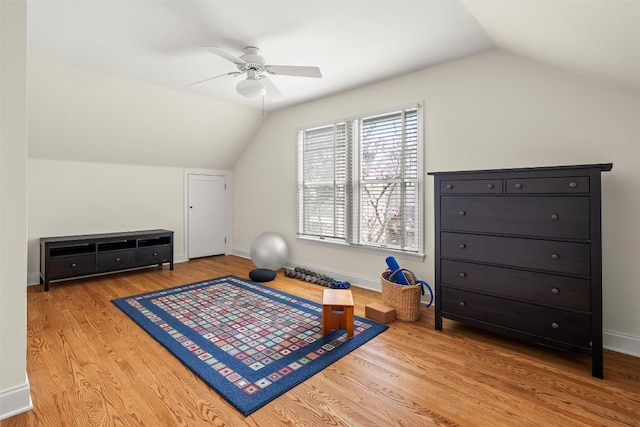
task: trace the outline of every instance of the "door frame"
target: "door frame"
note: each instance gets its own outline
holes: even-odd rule
[[[230,254],[231,240],[230,208],[231,176],[231,171],[199,169],[191,169],[187,170],[184,170],[183,181],[184,189],[183,193],[184,221],[183,220],[184,226],[183,232],[184,238],[184,250],[187,262],[189,259],[189,175],[195,175],[220,176],[225,176],[226,189],[225,194],[225,204],[226,208],[224,225],[226,238],[225,249],[225,255]]]

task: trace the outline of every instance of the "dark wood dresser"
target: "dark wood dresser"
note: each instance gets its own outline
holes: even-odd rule
[[[612,164],[588,165],[428,173],[434,176],[435,194],[435,328],[442,331],[443,317],[552,347],[592,354],[592,376],[603,379],[602,326],[601,205],[601,172],[612,170]]]
[[[159,229],[141,231],[40,238],[40,279],[45,291],[49,291],[50,281],[61,280],[113,272],[168,263],[173,271],[173,231]]]

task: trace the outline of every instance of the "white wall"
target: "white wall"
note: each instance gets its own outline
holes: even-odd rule
[[[184,235],[184,169],[178,168],[151,166],[142,166],[36,159],[29,159],[28,180],[29,220],[28,239],[28,270],[31,283],[38,283],[39,261],[39,238],[44,237],[129,231],[152,229],[168,229],[174,231],[174,258],[178,261],[185,260]]]
[[[27,133],[26,30],[26,1],[1,1],[0,6],[0,237],[0,420],[31,408],[30,390],[26,370],[26,269],[27,199],[26,194],[27,180]]]
[[[270,116],[265,127],[254,139],[234,168],[233,215],[233,252],[246,255],[254,237],[267,230],[283,233],[289,244],[291,264],[306,266],[341,277],[350,278],[357,284],[379,288],[379,275],[385,268],[384,255],[333,248],[295,241],[296,214],[295,199],[296,167],[295,131],[298,127],[420,100],[425,100],[425,164],[428,171],[548,166],[613,162],[613,172],[603,173],[603,225],[604,313],[605,343],[616,348],[620,341],[627,351],[640,355],[640,311],[636,308],[640,297],[640,272],[635,265],[640,257],[640,197],[640,99],[637,92],[624,92],[498,50],[494,50],[370,86],[278,112]],[[434,257],[432,179],[428,177],[424,190],[426,205],[426,259],[422,262],[401,259],[401,264],[429,282],[433,281],[433,261]]]

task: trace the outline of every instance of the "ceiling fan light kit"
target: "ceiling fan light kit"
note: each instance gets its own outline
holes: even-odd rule
[[[259,79],[248,79],[237,82],[236,89],[240,95],[251,98],[257,98],[266,95],[266,90],[262,83]]]
[[[192,84],[197,84],[227,75],[234,75],[234,77],[243,74],[247,74],[247,78],[237,83],[236,90],[240,95],[251,98],[267,97],[272,100],[276,100],[283,97],[282,93],[278,89],[268,77],[267,75],[278,75],[321,78],[322,76],[319,67],[309,66],[291,66],[269,65],[265,64],[265,60],[260,54],[260,49],[252,46],[248,46],[243,49],[244,54],[237,58],[216,46],[203,46],[213,53],[235,64],[239,71],[235,72],[226,73],[219,76],[208,78]]]

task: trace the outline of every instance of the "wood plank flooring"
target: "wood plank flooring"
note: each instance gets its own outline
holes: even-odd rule
[[[111,299],[229,274],[246,277],[252,268],[251,261],[233,256],[218,256],[177,264],[172,272],[166,267],[51,284],[51,292],[43,293],[41,285],[28,288],[28,344],[27,367],[35,409],[0,422],[1,427],[26,426],[429,426],[640,426],[640,359],[606,350],[604,356],[605,380],[592,378],[589,357],[514,341],[445,320],[443,332],[433,330],[433,309],[422,308],[421,318],[415,323],[393,322],[387,331],[246,418],[214,392],[111,303]],[[323,287],[279,275],[267,285],[320,303]],[[364,305],[382,299],[378,293],[352,286],[356,316],[364,316]]]

